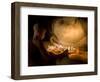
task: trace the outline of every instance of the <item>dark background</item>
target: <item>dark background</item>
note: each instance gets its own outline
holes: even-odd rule
[[[39,29],[40,29],[44,28],[48,30],[48,32],[49,32],[51,28],[50,29],[51,25],[51,24],[53,20],[54,19],[57,17],[53,16],[41,16],[37,15],[39,16],[35,15],[28,15],[28,41],[30,38],[31,40],[33,35],[34,31],[33,33],[33,28],[34,24],[38,24],[39,26],[38,25]],[[46,33],[46,35],[47,35],[47,34]]]

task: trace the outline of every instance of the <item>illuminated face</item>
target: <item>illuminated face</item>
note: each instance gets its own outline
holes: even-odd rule
[[[85,35],[84,29],[81,24],[80,21],[75,18],[63,18],[59,19],[55,21],[54,20],[53,28],[53,32],[54,36],[52,36],[52,39],[57,42],[63,45],[64,46],[71,46],[69,45],[74,46],[78,46],[82,45],[84,42],[85,44],[85,40],[83,43],[82,40],[84,39]],[[81,40],[81,44],[80,43]]]

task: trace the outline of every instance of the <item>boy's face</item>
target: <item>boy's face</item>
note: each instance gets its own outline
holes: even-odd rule
[[[71,46],[69,45],[77,46],[76,43],[78,42],[83,38],[84,38],[85,35],[84,30],[82,26],[79,21],[74,21],[77,19],[73,18],[70,18],[70,21],[69,18],[61,18],[63,19],[59,19],[54,22],[53,29],[53,34],[56,36],[58,43],[62,44],[64,46]],[[62,22],[62,23],[59,22],[63,21]]]

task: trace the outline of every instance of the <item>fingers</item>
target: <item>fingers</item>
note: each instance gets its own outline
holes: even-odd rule
[[[70,60],[78,60],[83,62],[87,62],[87,52],[83,51],[80,51],[80,53],[70,53],[68,56]],[[76,52],[78,52],[77,50]]]

